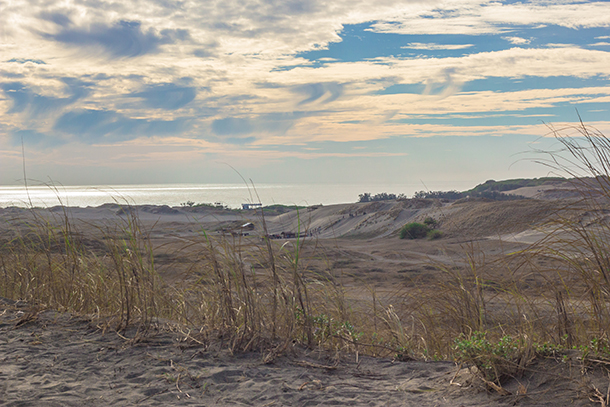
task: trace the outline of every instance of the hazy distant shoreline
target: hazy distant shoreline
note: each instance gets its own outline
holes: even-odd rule
[[[243,203],[260,202],[264,205],[279,204],[305,206],[321,204],[327,205],[357,202],[359,194],[367,192],[372,194],[384,192],[411,195],[416,191],[424,188],[419,184],[363,184],[258,184],[253,188],[244,184],[177,184],[94,186],[30,186],[27,190],[22,186],[0,186],[0,208],[13,206],[22,207],[52,207],[60,205],[71,207],[95,207],[111,203],[134,205],[157,205],[180,206],[189,201],[196,203],[220,203],[231,208],[240,208]],[[449,186],[445,188],[435,186],[435,189],[453,189]]]

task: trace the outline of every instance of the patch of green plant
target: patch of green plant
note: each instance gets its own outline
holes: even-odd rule
[[[320,343],[323,343],[332,338],[344,338],[356,343],[365,333],[357,331],[353,324],[348,321],[338,321],[331,317],[325,314],[319,314],[321,315],[308,316],[313,329],[314,338]],[[297,323],[301,325],[305,325],[305,317],[303,312],[301,309],[297,309],[295,315]]]
[[[410,239],[419,239],[427,237],[428,233],[430,232],[430,228],[422,223],[412,222],[405,225],[400,231],[400,238],[403,239],[407,238]]]
[[[414,360],[414,358],[411,351],[408,347],[402,346],[398,346],[394,355],[394,359],[400,361],[405,361]]]
[[[578,350],[582,352],[582,359],[585,360],[592,358],[603,360],[610,360],[610,343],[607,339],[603,338],[599,338],[593,337],[588,344],[575,347]]]
[[[534,344],[534,348],[537,355],[544,356],[554,356],[558,353],[562,352],[566,350],[564,346],[556,344],[545,342],[541,344]]]
[[[482,377],[488,381],[499,385],[504,378],[514,376],[522,365],[525,345],[523,339],[516,339],[509,335],[504,336],[496,342],[488,340],[485,332],[480,332],[476,331],[469,335],[461,334],[455,341],[454,348],[456,361],[470,365],[475,366]]]

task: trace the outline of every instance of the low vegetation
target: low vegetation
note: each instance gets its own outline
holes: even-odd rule
[[[402,227],[399,233],[400,239],[420,239],[427,238],[431,240],[435,240],[442,237],[442,232],[434,228],[438,225],[436,220],[429,217],[425,219],[424,223],[411,222]]]
[[[371,195],[371,193],[366,193],[360,194],[358,202],[363,203],[370,202],[383,201],[401,199],[406,199],[406,196],[403,194],[398,194],[398,195],[391,193],[386,193],[384,192],[379,194]]]
[[[229,209],[228,205],[225,204],[220,202],[213,203],[196,203],[190,200],[179,204],[183,207],[188,208],[211,208],[218,209],[222,210]]]
[[[525,199],[523,196],[503,193],[505,191],[509,191],[524,187],[546,185],[560,183],[566,181],[566,178],[558,177],[542,177],[544,178],[524,179],[514,179],[501,181],[489,180],[469,190],[460,192],[455,190],[447,191],[418,191],[414,193],[413,199],[431,199],[456,200],[468,198],[471,199],[487,199],[497,201],[501,201]],[[374,195],[367,193],[360,194],[358,202],[368,202],[401,199],[406,199],[406,194],[400,194],[398,195],[384,192]]]
[[[416,192],[413,196],[413,198],[424,199],[442,199],[447,200],[470,199],[487,199],[497,201],[504,201],[524,199],[524,197],[519,195],[505,194],[497,190],[485,190],[477,191],[471,190],[463,192],[453,191],[422,191]]]

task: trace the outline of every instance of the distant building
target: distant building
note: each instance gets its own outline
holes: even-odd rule
[[[240,229],[245,230],[253,230],[255,229],[255,225],[253,223],[249,222],[240,226]]]
[[[260,208],[262,207],[262,203],[245,203],[243,204],[242,205],[242,209],[246,210]]]

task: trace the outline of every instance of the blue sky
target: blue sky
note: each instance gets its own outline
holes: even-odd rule
[[[23,144],[28,178],[68,185],[189,182],[216,183],[241,181],[232,168],[256,182],[425,184],[430,189],[464,189],[490,179],[546,176],[550,170],[534,162],[537,150],[552,150],[558,145],[548,130],[576,124],[579,114],[585,122],[610,135],[610,3],[574,1],[409,1],[233,0],[197,2],[187,1],[48,1],[0,0],[0,184],[22,183]]]

